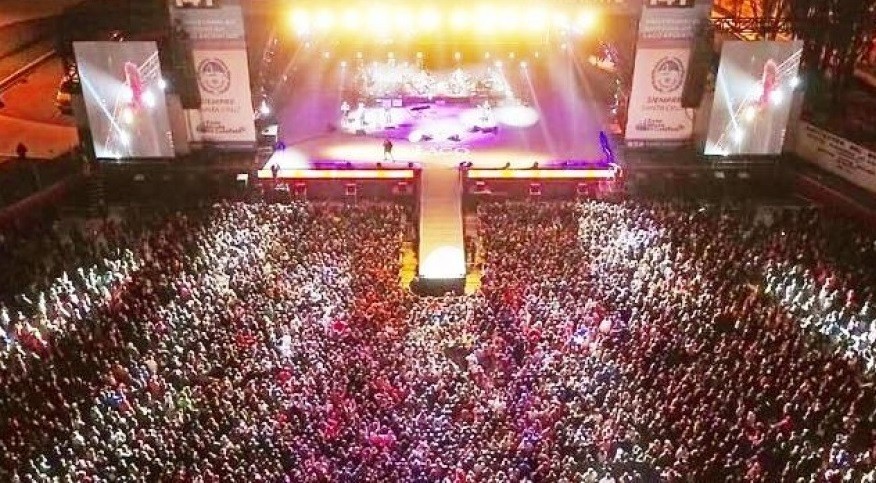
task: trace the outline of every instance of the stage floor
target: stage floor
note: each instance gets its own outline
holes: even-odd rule
[[[397,164],[405,166],[411,162],[423,167],[436,166],[455,167],[461,162],[472,162],[475,168],[530,168],[537,162],[540,167],[562,166],[567,161],[578,163],[597,163],[604,159],[598,136],[606,122],[600,106],[585,95],[585,90],[575,78],[573,64],[545,60],[541,67],[525,69],[515,64],[504,67],[503,71],[514,94],[505,99],[491,100],[489,108],[483,107],[484,98],[434,100],[398,98],[389,109],[389,101],[369,100],[361,107],[360,98],[349,92],[348,68],[329,61],[307,63],[305,75],[295,75],[285,104],[278,113],[279,128],[278,137],[287,147],[274,153],[263,169],[276,165],[282,170],[329,169],[353,164],[354,168],[369,169],[380,163],[391,165],[384,157],[383,142],[388,138],[393,144],[392,156]],[[342,116],[342,104],[346,101],[351,108]]]

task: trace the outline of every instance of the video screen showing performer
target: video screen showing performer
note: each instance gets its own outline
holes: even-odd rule
[[[75,42],[74,47],[95,153],[98,158],[109,159],[154,158],[170,158],[174,156],[174,151],[164,89],[165,85],[161,73],[156,42]]]

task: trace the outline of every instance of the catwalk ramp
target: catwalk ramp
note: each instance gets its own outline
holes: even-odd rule
[[[463,228],[462,201],[462,179],[459,171],[454,168],[431,167],[422,171],[420,201],[419,268],[418,273],[421,280],[460,280],[466,277],[466,261]]]

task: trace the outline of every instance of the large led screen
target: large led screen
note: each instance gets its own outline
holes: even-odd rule
[[[173,157],[174,151],[161,71],[156,42],[74,42],[74,48],[96,157],[103,159],[166,158]]]
[[[718,75],[705,151],[706,155],[772,155],[781,153],[791,108],[792,94],[798,83],[798,72],[802,49],[802,42],[760,41],[755,42],[729,41],[724,43]]]

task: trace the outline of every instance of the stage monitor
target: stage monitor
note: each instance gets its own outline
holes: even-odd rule
[[[156,42],[74,42],[73,46],[80,76],[84,99],[96,157],[100,159],[167,158],[175,156],[169,119]]]
[[[802,41],[726,41],[723,46],[705,151],[706,155],[730,156],[735,155],[776,155],[782,152],[794,92],[799,82],[798,73],[802,50]]]

